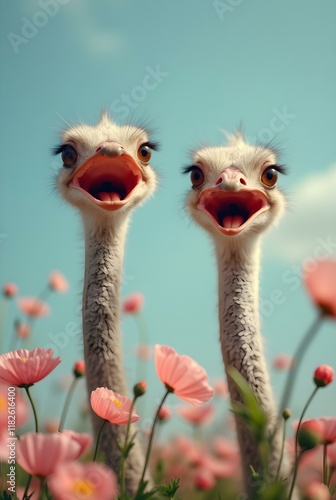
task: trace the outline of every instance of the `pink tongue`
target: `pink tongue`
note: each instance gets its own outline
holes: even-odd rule
[[[227,215],[223,217],[222,222],[222,226],[225,228],[237,228],[241,226],[244,222],[244,218],[240,215]]]
[[[101,201],[108,202],[120,201],[120,195],[116,192],[99,192],[98,195]]]

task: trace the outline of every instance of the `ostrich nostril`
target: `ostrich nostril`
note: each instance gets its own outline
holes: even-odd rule
[[[240,179],[240,183],[243,185],[246,185],[246,181],[242,176]]]
[[[215,184],[216,185],[218,185],[222,183],[223,182],[223,178],[221,177],[218,179],[217,180]]]
[[[102,146],[98,146],[96,150],[96,152],[100,151],[102,148]]]

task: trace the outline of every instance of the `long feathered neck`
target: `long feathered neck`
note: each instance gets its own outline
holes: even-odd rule
[[[220,338],[225,364],[233,366],[241,372],[263,403],[265,394],[265,405],[269,401],[270,387],[264,357],[260,332],[258,302],[259,274],[259,256],[260,252],[259,241],[256,241],[247,248],[239,248],[238,246],[231,251],[226,248],[217,248],[217,256],[219,276],[219,306]]]
[[[106,387],[122,395],[128,395],[122,359],[122,350],[119,318],[120,314],[120,290],[125,238],[128,224],[126,219],[116,224],[103,227],[95,224],[86,218],[84,222],[85,234],[85,272],[83,294],[83,327],[84,349],[88,395],[98,387]],[[100,450],[104,453],[106,462],[118,474],[120,467],[121,454],[118,445],[118,441],[124,443],[126,426],[107,424],[104,428],[100,443]],[[136,437],[134,446],[131,451],[127,461],[126,476],[126,487],[128,494],[135,495],[143,468],[144,456]],[[96,438],[103,421],[93,411],[92,416],[94,431]]]
[[[87,359],[87,368],[90,374],[87,382],[92,386],[91,390],[95,389],[94,385],[105,386],[126,396],[126,386],[122,363],[120,325],[120,289],[125,237],[127,228],[126,222],[120,226],[116,225],[105,229],[87,224],[85,228],[85,270],[83,294],[83,329],[85,354]]]
[[[259,241],[257,238],[248,245],[238,245],[234,247],[217,243],[216,247],[219,281],[219,306],[220,340],[224,364],[226,369],[231,366],[237,369],[245,378],[269,416],[275,416],[275,407],[263,352],[262,340],[259,329],[258,293],[259,271]],[[260,463],[258,446],[242,421],[237,418],[236,423],[238,438],[241,450],[243,470],[246,491],[251,491],[250,476],[251,478],[250,465],[256,470],[260,470]],[[241,401],[240,395],[235,384],[228,375],[229,390],[232,401]],[[272,418],[270,418],[270,426],[272,427]],[[277,438],[274,445],[277,447]]]

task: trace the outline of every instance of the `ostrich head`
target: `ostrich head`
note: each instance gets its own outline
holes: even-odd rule
[[[83,213],[93,215],[96,221],[112,221],[121,216],[127,215],[131,208],[140,203],[154,191],[156,183],[156,177],[155,173],[149,164],[152,150],[157,149],[157,144],[150,141],[147,130],[133,126],[119,126],[110,120],[105,112],[96,127],[82,124],[70,128],[62,134],[62,144],[54,149],[54,154],[61,154],[63,165],[58,177],[58,189],[65,200],[76,207]]]
[[[218,242],[236,243],[251,235],[259,234],[278,218],[282,211],[285,203],[284,195],[277,187],[278,172],[285,173],[285,169],[277,163],[275,152],[267,147],[253,146],[245,142],[239,132],[236,136],[228,135],[229,143],[225,146],[201,148],[193,154],[192,165],[185,168],[183,173],[190,173],[192,189],[187,198],[187,204],[191,215],[195,221],[210,233]]]

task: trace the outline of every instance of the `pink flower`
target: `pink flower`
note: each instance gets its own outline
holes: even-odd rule
[[[199,490],[208,490],[212,489],[215,485],[216,484],[216,480],[212,472],[208,468],[204,467],[198,469],[194,477],[194,483],[195,487]]]
[[[90,400],[92,408],[98,416],[105,420],[107,420],[113,424],[124,425],[128,423],[129,415],[132,405],[132,401],[128,398],[112,391],[106,388],[101,387],[91,392],[91,400]],[[141,417],[133,411],[131,422],[136,422]]]
[[[17,443],[17,460],[20,466],[27,472],[32,475],[43,477],[48,476],[53,473],[58,465],[62,463],[67,463],[73,461],[78,455],[80,448],[80,444],[65,434],[55,433],[49,434],[35,433],[31,432],[23,435]]]
[[[281,371],[291,370],[293,365],[293,357],[289,355],[285,354],[280,354],[273,359],[273,366],[276,370]]]
[[[336,442],[336,418],[329,417],[323,417],[318,419],[323,424],[324,430],[324,440],[323,438],[324,444],[328,445],[333,443]]]
[[[237,460],[239,457],[239,453],[237,443],[235,442],[219,436],[216,436],[213,442],[213,448],[216,455],[221,458],[230,461]]]
[[[122,306],[122,311],[126,314],[133,314],[139,312],[142,308],[144,303],[144,299],[143,294],[139,293],[140,292],[135,292],[124,299]]]
[[[199,444],[192,440],[184,436],[179,436],[176,440],[176,445],[178,453],[182,455],[184,459],[194,466],[198,466],[202,464],[203,460],[204,450]]]
[[[41,317],[46,316],[50,314],[50,306],[46,303],[39,299],[35,297],[22,297],[17,300],[17,305],[20,311],[26,315],[33,318]]]
[[[160,409],[158,414],[158,418],[159,422],[163,422],[168,420],[171,418],[172,412],[167,406],[163,405]]]
[[[332,367],[328,365],[319,365],[321,366],[317,367],[314,373],[314,381],[317,387],[324,387],[330,384],[334,379],[334,371]]]
[[[118,492],[118,483],[115,473],[108,467],[101,463],[84,463],[74,462],[70,464],[61,464],[56,470],[53,475],[48,478],[48,485],[52,493],[55,500],[85,500],[111,500],[115,499]]]
[[[10,385],[19,386],[28,386],[32,385],[46,377],[61,361],[60,357],[54,358],[52,349],[37,348],[31,351],[25,349],[21,349],[0,355],[0,381]]]
[[[173,349],[167,346],[155,345],[155,364],[157,373],[159,378],[166,386],[170,391],[175,393],[179,398],[189,403],[197,405],[208,401],[213,395],[213,390],[208,383],[208,378],[205,370],[198,363],[188,356],[184,355],[180,355]]]
[[[50,273],[49,278],[49,286],[52,290],[57,292],[60,293],[65,293],[67,292],[69,288],[69,284],[67,280],[63,274],[59,271],[54,271]]]
[[[306,271],[303,276],[303,281],[311,298],[322,311],[331,317],[336,318],[336,259],[326,259],[324,260],[318,260],[315,266],[312,270]]]
[[[73,369],[74,376],[77,378],[79,378],[85,375],[86,371],[86,368],[84,360],[80,360],[75,362]]]
[[[312,482],[306,489],[305,491],[304,500],[330,500],[331,497],[330,494],[329,488],[324,484],[316,482]]]
[[[199,425],[207,423],[213,418],[214,412],[214,406],[210,404],[205,405],[201,405],[196,407],[180,407],[178,411],[179,415],[188,422],[195,425]]]
[[[91,445],[93,439],[91,435],[86,433],[77,433],[71,430],[63,430],[62,433],[63,434],[69,437],[79,444],[80,448],[78,454],[79,455],[74,458],[78,458],[82,455],[87,452]]]
[[[224,478],[233,477],[237,473],[238,469],[238,465],[237,460],[222,460],[211,455],[205,450],[202,454],[201,465],[211,471],[214,476],[218,478]]]
[[[7,283],[3,286],[3,293],[5,297],[10,298],[14,296],[18,293],[18,286],[14,283],[9,283],[11,282]]]

